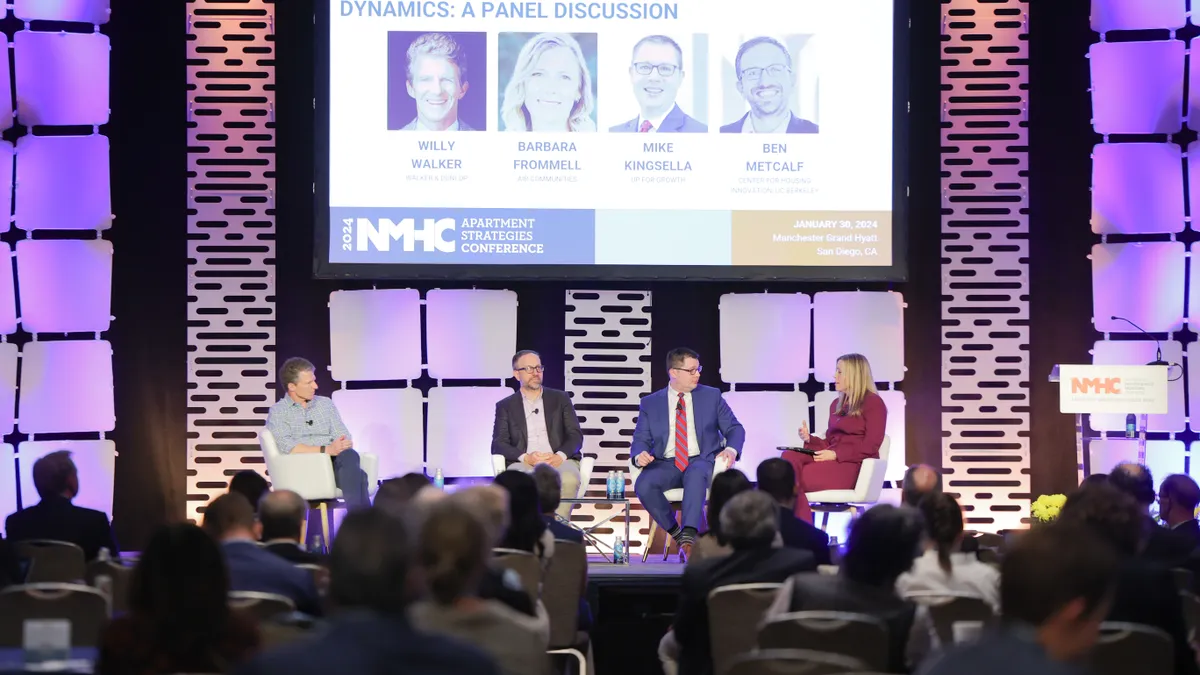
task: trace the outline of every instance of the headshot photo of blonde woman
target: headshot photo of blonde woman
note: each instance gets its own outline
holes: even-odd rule
[[[500,85],[504,91],[500,104],[500,128],[505,131],[530,132],[596,132],[596,33],[571,34],[557,33],[500,33],[499,38],[499,63]]]

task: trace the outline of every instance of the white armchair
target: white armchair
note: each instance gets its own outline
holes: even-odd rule
[[[584,456],[579,462],[580,468],[580,481],[579,494],[582,496],[586,491],[590,482],[591,477],[594,471],[595,457]],[[505,457],[501,455],[493,454],[492,459],[493,477],[506,470],[509,464]]]
[[[890,436],[885,435],[879,450],[879,459],[870,458],[863,461],[856,484],[853,489],[828,490],[807,493],[807,498],[813,510],[824,513],[821,526],[822,531],[828,527],[829,512],[841,512],[850,511],[853,519],[862,511],[877,502],[881,494],[887,469],[890,449]]]
[[[676,488],[665,491],[664,495],[671,504],[673,510],[678,511],[682,506],[684,492],[683,488]],[[650,523],[649,538],[643,550],[642,561],[646,562],[659,525],[651,518]],[[713,473],[709,482],[718,475],[729,468],[729,462],[719,457],[715,462]],[[641,467],[632,464],[628,489],[632,492],[635,488],[637,479],[642,471]],[[671,546],[669,539],[664,543],[663,552],[663,560],[667,559]],[[706,503],[708,496],[708,492],[706,492]]]
[[[323,454],[285,454],[280,452],[272,433],[264,428],[259,433],[259,441],[267,467],[269,478],[274,489],[286,489],[297,493],[308,502],[317,504],[320,511],[323,541],[328,545],[330,524],[327,504],[342,499],[342,491],[336,487],[335,477],[330,456]],[[374,454],[360,452],[360,464],[367,477],[368,492],[373,495],[378,483],[378,459]],[[307,518],[301,539],[306,539]]]

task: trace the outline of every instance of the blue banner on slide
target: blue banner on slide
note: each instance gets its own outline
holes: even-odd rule
[[[397,208],[368,208],[332,207],[330,228],[330,263],[463,264],[527,265],[593,264],[595,255],[595,212],[591,210]]]

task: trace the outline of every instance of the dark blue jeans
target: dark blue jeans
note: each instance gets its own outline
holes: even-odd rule
[[[370,506],[367,477],[360,465],[360,455],[353,449],[348,449],[332,458],[336,486],[342,490],[344,501],[349,509],[353,509]]]

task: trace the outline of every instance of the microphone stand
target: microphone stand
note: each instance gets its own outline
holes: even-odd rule
[[[1152,366],[1161,366],[1170,368],[1170,364],[1162,358],[1161,342],[1155,336],[1127,318],[1113,315],[1110,319],[1116,321],[1122,321],[1129,324],[1146,337],[1154,340],[1156,344],[1156,353],[1155,360],[1147,365]],[[1148,415],[1144,413],[1138,416],[1138,464],[1145,465],[1147,437]]]

